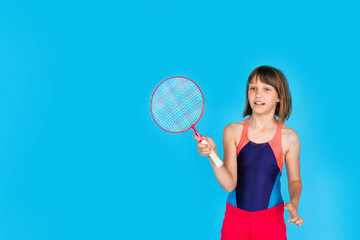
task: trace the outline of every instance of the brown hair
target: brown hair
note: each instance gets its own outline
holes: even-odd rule
[[[268,84],[275,88],[276,92],[277,92],[281,102],[278,102],[275,111],[275,116],[278,116],[278,120],[283,123],[289,119],[292,108],[292,101],[290,92],[287,80],[284,74],[279,70],[273,67],[269,66],[260,66],[252,71],[253,72],[249,75],[246,87],[246,101],[245,108],[243,113],[243,117],[250,115],[252,115],[252,110],[249,103],[248,97],[248,93],[249,85],[251,81],[254,77],[258,76],[263,83]]]

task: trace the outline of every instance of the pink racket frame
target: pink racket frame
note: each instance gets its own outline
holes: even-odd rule
[[[201,118],[204,111],[205,103],[204,99],[203,94],[200,88],[195,82],[188,78],[183,76],[174,76],[169,78],[168,78],[161,82],[156,88],[153,92],[151,99],[150,105],[150,109],[152,117],[156,124],[163,130],[170,133],[182,133],[187,131],[191,128],[193,129],[196,135],[202,139],[204,138],[199,134],[195,128],[195,126]],[[175,132],[169,131],[163,128],[158,124],[153,115],[152,108],[152,103],[153,97],[155,93],[159,87],[161,85],[165,82],[174,78],[184,78],[190,81],[195,84],[195,85],[199,90],[200,91],[203,102],[203,105],[201,113],[197,121],[191,126],[185,130],[179,132]]]

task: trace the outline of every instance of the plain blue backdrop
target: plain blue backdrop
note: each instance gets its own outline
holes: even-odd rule
[[[196,81],[202,90],[205,98],[205,112],[197,127],[201,134],[211,136],[216,142],[222,155],[222,131],[227,124],[243,120],[242,116],[245,100],[245,86],[248,75],[255,67],[265,64],[281,69],[288,79],[293,99],[293,111],[289,121],[284,123],[298,132],[301,142],[301,172],[303,187],[298,214],[307,222],[300,227],[287,223],[288,239],[352,239],[359,234],[358,173],[359,159],[358,155],[359,65],[359,4],[355,1],[152,1],[36,1],[30,0],[14,1],[2,0],[0,4],[0,240],[85,239],[219,239],[227,194],[218,184],[207,159],[198,155],[192,133],[170,134],[161,130],[152,120],[149,108],[152,91],[162,80],[175,75],[183,75]],[[285,203],[289,200],[285,170],[282,179],[282,192]],[[290,219],[287,211],[284,219]]]

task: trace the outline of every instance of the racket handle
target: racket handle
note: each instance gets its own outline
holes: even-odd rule
[[[209,154],[210,159],[213,161],[213,162],[217,168],[220,168],[223,164],[223,163],[217,154],[213,151]],[[209,144],[206,140],[202,140],[201,143],[208,144]]]

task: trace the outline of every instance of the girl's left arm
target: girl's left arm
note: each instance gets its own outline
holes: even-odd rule
[[[288,183],[288,187],[290,202],[285,204],[284,209],[288,209],[290,214],[291,219],[287,222],[292,222],[299,226],[306,222],[301,218],[298,213],[298,209],[302,187],[301,179],[300,174],[300,142],[298,134],[294,130],[290,130],[292,131],[286,136],[286,141],[288,146],[288,150],[285,156],[285,162],[287,173]]]

